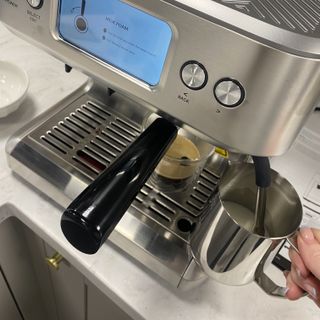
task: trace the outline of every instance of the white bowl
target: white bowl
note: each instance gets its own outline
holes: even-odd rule
[[[4,61],[0,61],[0,118],[5,117],[11,113],[18,109],[25,97],[28,89],[29,81],[27,74],[24,70],[12,63]]]

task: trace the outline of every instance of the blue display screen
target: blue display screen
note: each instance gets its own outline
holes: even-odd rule
[[[143,81],[150,85],[155,85],[159,83],[162,71],[169,47],[172,35],[171,29],[167,23],[146,13],[118,0],[60,0],[60,9],[58,25],[58,30],[61,37],[66,41],[98,58],[99,59]]]

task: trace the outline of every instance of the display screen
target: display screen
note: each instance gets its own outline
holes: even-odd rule
[[[60,35],[64,40],[85,51],[105,62],[143,81],[150,85],[155,85],[159,83],[162,71],[170,43],[172,35],[171,29],[167,23],[146,13],[118,0],[60,0],[60,7],[58,25],[58,30]]]

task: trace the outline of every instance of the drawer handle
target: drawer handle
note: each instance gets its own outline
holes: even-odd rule
[[[61,261],[64,259],[62,255],[59,253],[58,252],[54,253],[54,254],[50,259],[49,257],[45,258],[46,263],[50,266],[56,270],[59,270],[59,266]]]

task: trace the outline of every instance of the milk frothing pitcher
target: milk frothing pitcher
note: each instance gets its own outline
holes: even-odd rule
[[[271,169],[271,184],[268,190],[265,221],[265,234],[258,234],[254,229],[254,215],[256,195],[255,170],[253,163],[230,165],[221,180],[219,191],[219,201],[212,210],[210,224],[203,227],[203,231],[198,234],[193,241],[192,245],[193,253],[206,274],[220,282],[231,285],[245,285],[255,280],[261,288],[270,295],[285,296],[285,288],[276,285],[264,272],[265,266],[272,261],[283,241],[296,233],[302,220],[302,206],[298,195],[290,183],[275,171]]]

